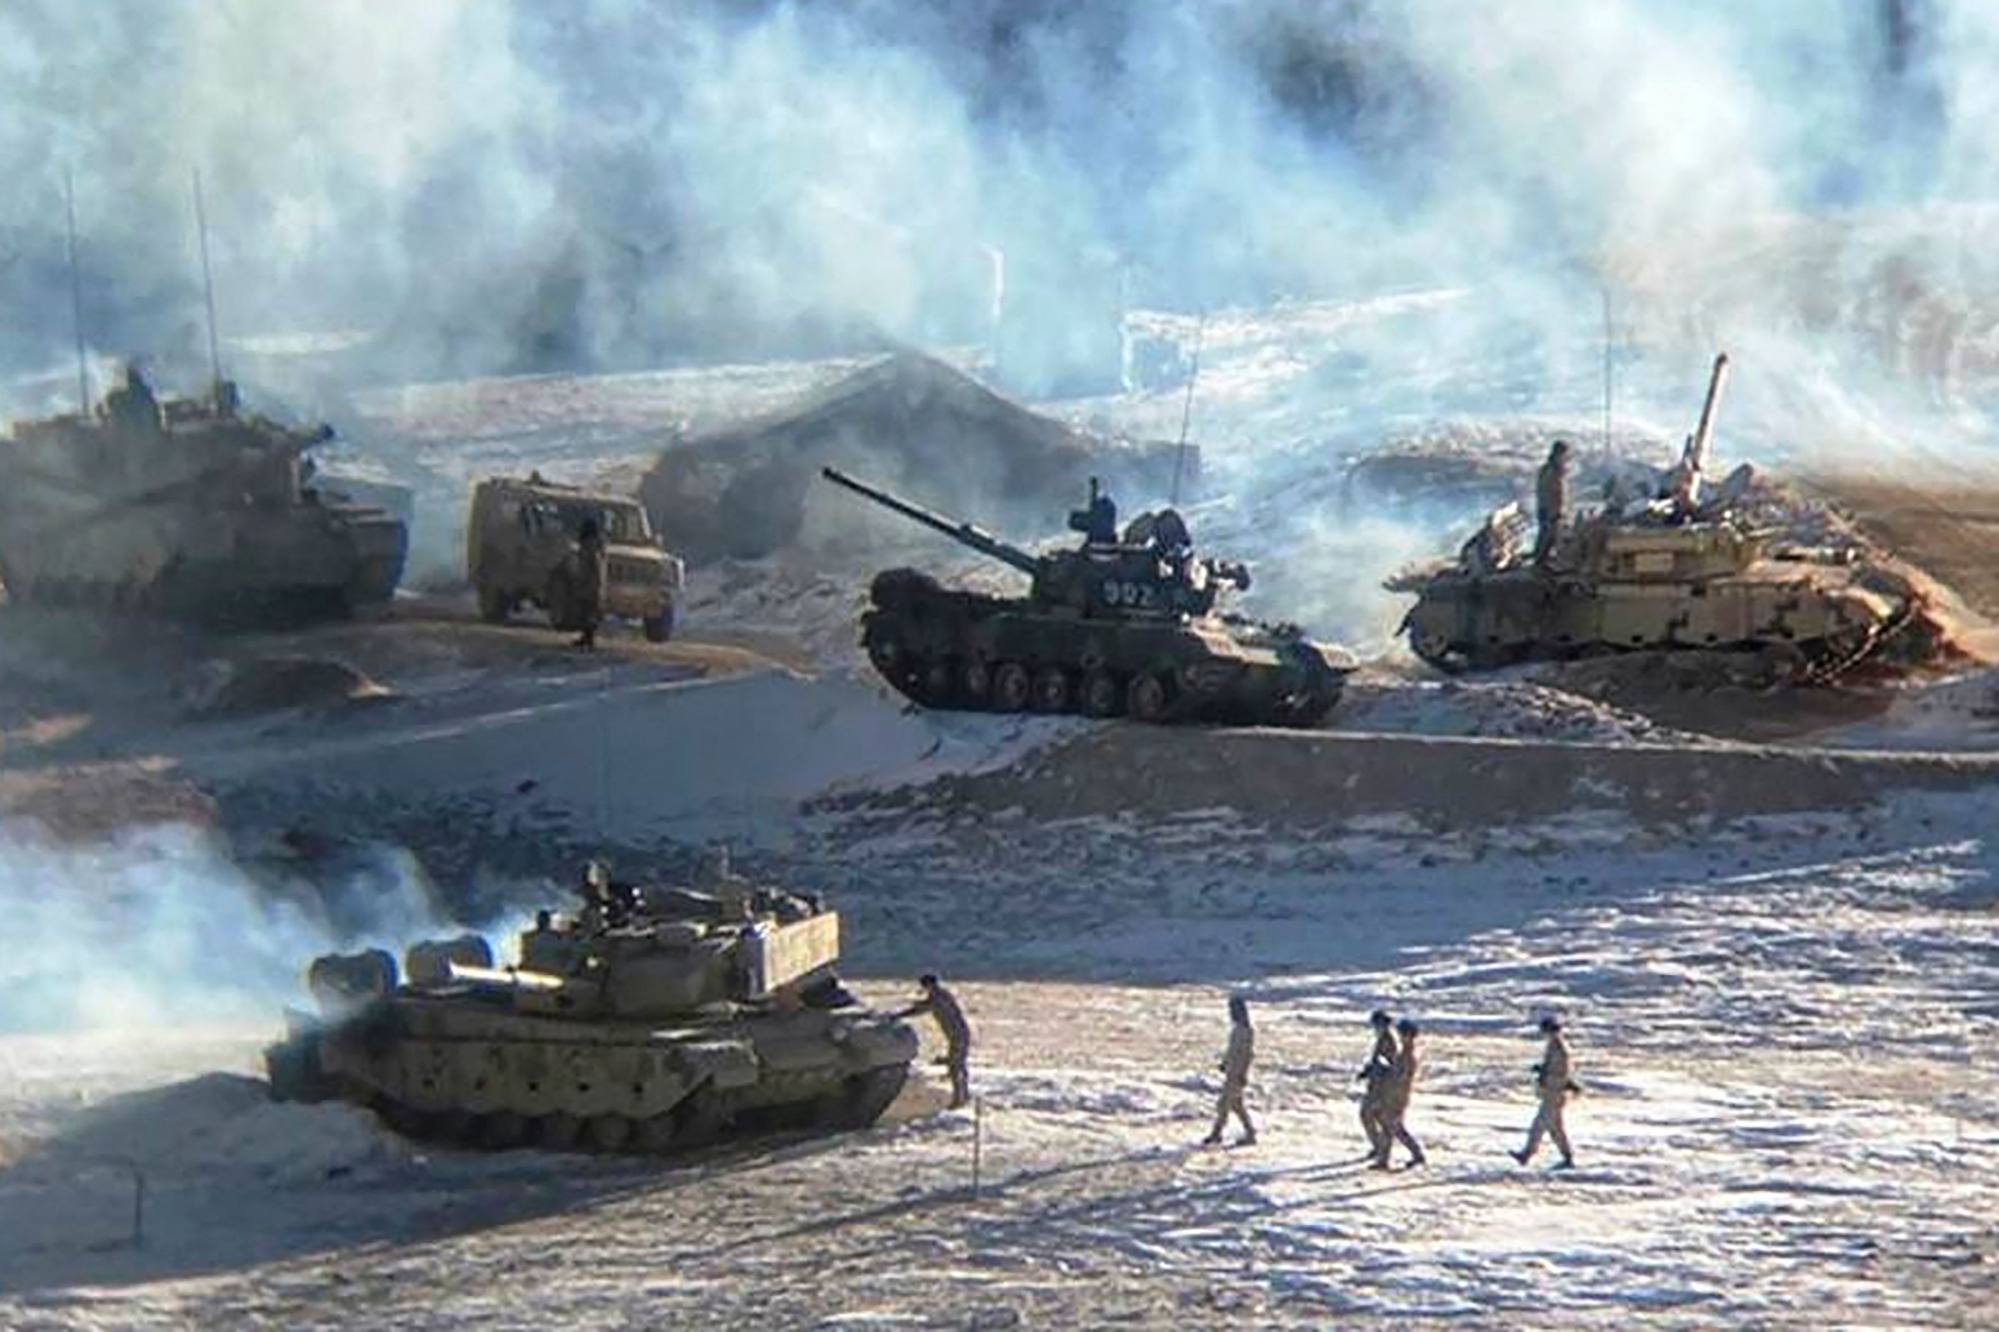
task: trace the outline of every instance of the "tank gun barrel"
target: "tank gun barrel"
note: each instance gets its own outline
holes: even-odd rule
[[[1031,576],[1040,573],[1041,561],[1032,553],[1007,543],[969,522],[957,522],[924,507],[907,501],[859,480],[830,466],[824,466],[821,475],[837,484]]]
[[[1712,434],[1717,406],[1727,375],[1729,359],[1725,352],[1717,355],[1713,365],[1710,381],[1697,427],[1688,452],[1688,460],[1698,472],[1705,472],[1709,467]]]

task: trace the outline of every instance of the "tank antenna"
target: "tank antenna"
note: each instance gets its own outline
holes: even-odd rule
[[[222,400],[222,372],[220,363],[216,313],[205,213],[205,204],[199,167],[192,169],[192,188],[203,277],[207,324],[207,336],[211,362],[212,390],[218,407]]]
[[[1612,446],[1611,442],[1614,376],[1613,365],[1613,332],[1611,295],[1607,283],[1601,287],[1603,315],[1603,378],[1604,396],[1603,419],[1603,454],[1606,464],[1612,460]]]
[[[1183,402],[1183,412],[1170,497],[1170,503],[1177,508],[1184,473],[1192,402],[1198,378],[1206,315],[1205,310],[1198,320],[1188,382]]]
[[[79,391],[79,414],[88,419],[91,411],[91,401],[83,325],[72,171],[64,169],[67,230],[67,246]]]

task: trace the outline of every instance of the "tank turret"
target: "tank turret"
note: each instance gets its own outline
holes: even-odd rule
[[[862,1010],[837,981],[840,918],[811,896],[751,882],[726,870],[687,886],[628,886],[594,866],[582,879],[582,908],[565,916],[544,909],[519,937],[515,964],[497,966],[482,938],[469,936],[411,944],[400,984],[392,957],[381,951],[317,959],[307,971],[320,1012],[289,1014],[290,1034],[265,1052],[273,1096],[279,1099],[346,1099],[373,1107],[402,1133],[479,1145],[665,1151],[705,1142],[728,1129],[806,1122],[834,1129],[872,1124],[899,1092],[918,1046],[914,1031],[895,1017]]]
[[[219,380],[204,399],[159,399],[136,377],[110,395],[97,413],[16,422],[0,440],[0,577],[12,600],[142,610],[195,620],[257,623],[336,615],[390,598],[400,577],[408,540],[404,523],[380,508],[344,503],[313,484],[308,450],[332,437],[331,428],[298,429],[240,411],[233,383]]]
[[[1085,538],[1077,548],[1038,555],[827,467],[825,478],[1022,572],[1033,580],[1026,598],[1002,598],[946,589],[918,569],[894,568],[875,575],[862,643],[885,681],[925,706],[1132,716],[1158,721],[1200,718],[1256,723],[1312,724],[1332,707],[1354,662],[1341,650],[1307,640],[1295,624],[1262,624],[1215,611],[1224,589],[1247,589],[1251,575],[1244,564],[1197,556],[1184,519],[1171,507],[1142,514],[1117,532],[1115,504],[1092,483],[1089,504],[1069,515],[1069,526]]]

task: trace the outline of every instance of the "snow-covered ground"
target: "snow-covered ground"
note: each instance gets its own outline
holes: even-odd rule
[[[1207,464],[1188,516],[1213,550],[1257,562],[1252,611],[1295,618],[1374,654],[1325,734],[1180,731],[914,711],[857,665],[853,622],[869,571],[896,562],[994,580],[979,561],[928,535],[823,561],[816,551],[694,571],[682,627],[697,643],[572,655],[544,628],[475,626],[464,608],[402,607],[383,623],[209,648],[77,629],[0,632],[0,807],[121,819],[105,773],[185,790],[213,827],[110,831],[68,842],[0,821],[0,905],[22,934],[0,960],[0,1324],[9,1327],[1064,1326],[1344,1325],[1413,1315],[1503,1324],[1963,1325],[1991,1317],[1999,1216],[1999,925],[1985,765],[1924,756],[1800,755],[1717,744],[1525,678],[1436,683],[1385,646],[1405,603],[1377,586],[1402,561],[1455,546],[1456,512],[1356,512],[1342,491],[1347,458],[1411,438],[1515,455],[1594,420],[1596,347],[1554,365],[1434,355],[1418,373],[1382,376],[1386,350],[1450,327],[1474,300],[1454,290],[1149,322],[1140,331],[1203,346],[1191,431]],[[749,872],[829,892],[846,917],[850,969],[870,999],[895,1002],[924,968],[960,979],[978,1031],[979,1116],[942,1112],[934,1080],[912,1089],[880,1128],[848,1139],[752,1143],[676,1164],[411,1149],[350,1108],[269,1105],[253,1078],[307,954],[472,923],[497,931],[562,894],[583,855],[669,876],[718,838]],[[442,559],[466,480],[490,470],[631,479],[673,429],[771,409],[853,367],[852,361],[416,386],[366,395],[344,461],[418,487]],[[1430,1058],[1412,1123],[1432,1163],[1384,1177],[1360,1168],[1351,1081],[1377,1003],[1424,1022]],[[1573,1111],[1579,1171],[1518,1170],[1502,1153],[1527,1122],[1533,1019],[1552,1008],[1570,1018],[1587,1093]],[[1991,682],[1973,676],[1906,691],[1880,716],[1834,737],[1847,750],[1985,749]],[[1201,1151],[1230,987],[1250,995],[1260,1023],[1257,1148]],[[343,662],[388,692],[263,711],[215,706],[263,660],[297,656]],[[1634,371],[1616,426],[1630,448],[1678,437],[1696,405],[1704,355]],[[1087,426],[1156,439],[1176,436],[1185,395],[1172,387],[1045,407]]]
[[[1090,1326],[1371,1322],[1396,1315],[1624,1327],[1638,1313],[1674,1324],[1967,1326],[1999,1295],[1999,919],[1973,801],[1911,801],[1894,810],[1891,844],[1856,849],[1845,828],[1765,829],[1757,838],[1643,852],[1507,854],[1480,865],[1235,872],[1192,894],[1202,857],[1150,856],[959,906],[987,927],[976,934],[981,979],[963,985],[978,1032],[980,1112],[935,1114],[933,1082],[907,1096],[887,1125],[841,1140],[760,1143],[679,1165],[410,1150],[337,1107],[273,1107],[229,1075],[253,1070],[257,1029],[0,1040],[17,1162],[0,1178],[0,1323],[37,1327]],[[1411,1123],[1430,1165],[1381,1176],[1361,1168],[1351,1075],[1366,1046],[1365,1013],[1378,1003],[1425,1024],[1430,1053]],[[1570,1115],[1580,1168],[1520,1170],[1504,1154],[1531,1116],[1532,1019],[1567,1015],[1587,1090]],[[1255,1149],[1200,1150],[1224,1028],[1221,985],[1251,996],[1260,1040],[1251,1103],[1264,1132]],[[1123,948],[1187,977],[1169,985],[1034,983],[1050,949],[1114,974]],[[910,947],[974,967],[964,942],[941,933]],[[1063,893],[1121,908],[1115,925],[1063,909]],[[134,1162],[146,1179],[143,1242],[131,1245]],[[904,993],[887,981],[862,987],[878,1001]]]

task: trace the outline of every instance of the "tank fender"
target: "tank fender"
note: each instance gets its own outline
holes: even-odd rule
[[[723,1090],[754,1085],[759,1079],[759,1061],[751,1045],[743,1040],[719,1040],[685,1043],[676,1046],[683,1065],[693,1078],[711,1080],[716,1087]]]

